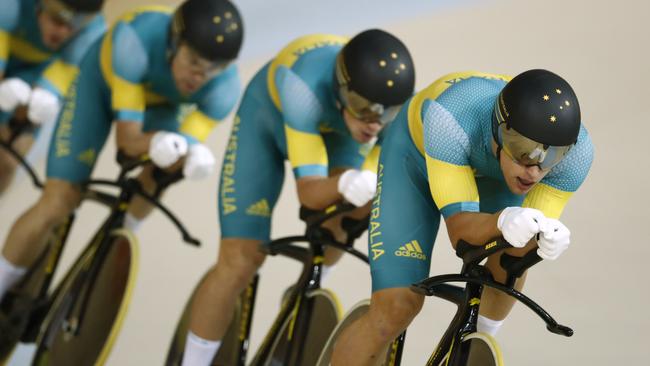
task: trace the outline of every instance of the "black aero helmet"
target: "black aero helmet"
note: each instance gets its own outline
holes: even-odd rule
[[[413,94],[415,82],[415,73],[413,60],[406,46],[396,37],[384,31],[377,29],[371,29],[360,33],[351,39],[343,48],[337,57],[335,76],[335,83],[339,93],[339,99],[343,106],[356,117],[371,116],[386,116],[386,114],[396,114],[396,110]],[[394,106],[392,113],[386,113]]]
[[[66,4],[73,10],[77,12],[84,13],[95,13],[101,11],[102,7],[104,3],[104,0],[60,0],[61,2]],[[50,0],[44,0],[47,1],[52,1]]]
[[[104,4],[104,0],[41,0],[38,4],[38,9],[45,11],[71,26],[75,29],[79,29],[89,22],[96,14],[100,12]]]
[[[182,42],[186,43],[203,57],[211,61],[229,61],[236,58],[242,45],[243,35],[243,24],[239,11],[229,0],[186,0],[175,12],[172,27],[172,44],[175,49]]]
[[[499,147],[518,162],[528,165],[539,165],[542,169],[549,168],[558,163],[576,142],[579,134],[581,122],[580,110],[577,98],[571,86],[561,77],[547,70],[536,69],[524,72],[512,79],[501,91],[495,104],[492,133]]]

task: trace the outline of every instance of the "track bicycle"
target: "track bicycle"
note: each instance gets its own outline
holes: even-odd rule
[[[358,220],[347,217],[342,218],[342,226],[348,235],[347,243],[337,242],[328,230],[321,227],[322,223],[334,217],[353,210],[354,206],[347,204],[336,204],[322,211],[314,211],[302,208],[299,217],[308,224],[304,235],[283,237],[261,245],[261,250],[269,254],[286,256],[302,263],[303,269],[295,285],[290,287],[285,293],[280,310],[249,365],[262,366],[270,365],[305,366],[314,365],[331,332],[340,320],[340,314],[338,301],[332,291],[320,288],[324,247],[329,246],[346,252],[367,263],[367,256],[353,248],[351,244],[367,229],[368,219]],[[259,275],[256,275],[252,282],[242,293],[236,306],[235,314],[212,365],[229,366],[245,366],[249,345],[249,339]],[[191,296],[177,327],[167,358],[166,365],[180,365],[189,323],[189,309],[193,296]],[[296,243],[307,243],[306,247]]]
[[[482,290],[486,286],[496,289],[516,299],[534,312],[546,323],[547,329],[553,333],[569,337],[574,333],[571,328],[558,324],[545,310],[531,299],[514,288],[515,282],[529,268],[542,260],[533,249],[522,257],[516,257],[505,253],[501,255],[500,264],[508,274],[506,284],[496,282],[488,270],[480,263],[486,258],[505,249],[512,248],[502,237],[480,246],[473,245],[461,240],[456,247],[456,255],[464,261],[460,274],[449,274],[433,276],[412,285],[411,290],[427,296],[435,296],[451,302],[457,305],[457,311],[446,331],[426,363],[427,366],[503,366],[502,354],[494,338],[485,333],[477,332],[476,325],[478,317]],[[390,346],[383,365],[392,366],[400,366],[405,337],[403,333]],[[341,325],[346,326],[367,312],[369,303],[362,303],[345,317]],[[329,365],[329,355],[320,359],[319,366]],[[336,338],[332,337],[326,348],[331,351]],[[465,287],[449,284],[451,283],[465,283]]]
[[[17,342],[36,343],[36,352],[32,365],[100,365],[105,362],[116,339],[127,311],[135,281],[138,261],[138,239],[128,230],[122,228],[125,216],[132,198],[138,194],[163,212],[181,232],[185,242],[199,246],[198,240],[192,238],[177,218],[158,200],[161,193],[166,187],[183,178],[181,173],[169,174],[157,168],[153,170],[157,188],[153,195],[146,193],[131,173],[137,168],[149,163],[147,159],[129,160],[118,154],[121,170],[116,180],[90,180],[83,184],[83,199],[90,199],[106,206],[111,210],[108,216],[54,290],[49,291],[74,218],[74,213],[61,225],[55,229],[44,251],[22,280],[7,294],[0,305],[3,335],[0,339],[0,360],[6,359]],[[97,186],[113,187],[119,189],[119,193],[112,194],[92,188]]]

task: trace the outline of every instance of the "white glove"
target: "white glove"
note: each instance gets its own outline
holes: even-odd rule
[[[214,156],[208,147],[202,144],[198,143],[190,146],[189,151],[184,164],[183,173],[185,177],[194,180],[204,179],[213,173],[216,161]]]
[[[57,96],[45,89],[36,86],[32,91],[28,106],[28,114],[27,114],[29,121],[35,124],[42,124],[55,121],[61,109],[61,104]]]
[[[554,219],[547,219],[546,225],[537,241],[538,245],[537,254],[542,258],[546,260],[555,260],[569,247],[570,241],[570,231],[565,225],[558,220]]]
[[[498,218],[497,227],[502,233],[507,242],[513,246],[519,248],[523,247],[537,234],[545,227],[547,219],[541,211],[529,208],[513,207],[506,207],[501,213]]]
[[[20,105],[27,105],[30,99],[31,91],[31,86],[19,78],[8,78],[0,83],[0,109],[6,112],[10,112]]]
[[[149,148],[149,156],[155,165],[161,168],[166,168],[172,165],[188,152],[188,144],[184,137],[179,134],[162,131],[159,131],[154,134],[151,140]]]
[[[373,198],[376,191],[377,179],[377,175],[373,172],[366,170],[358,170],[352,169],[346,171],[339,177],[338,184],[338,190],[347,201],[360,208]]]

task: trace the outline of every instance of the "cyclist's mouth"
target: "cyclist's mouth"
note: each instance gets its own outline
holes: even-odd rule
[[[183,84],[183,86],[186,92],[193,92],[197,90],[198,88],[198,86],[196,84],[187,82]]]
[[[517,183],[519,187],[522,191],[526,191],[530,189],[536,182],[523,179],[519,177],[517,177]]]

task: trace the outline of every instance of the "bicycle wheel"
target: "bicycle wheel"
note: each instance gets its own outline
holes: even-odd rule
[[[304,300],[311,302],[303,306],[313,306],[310,322],[307,326],[307,332],[305,337],[301,339],[294,339],[295,321],[295,312],[287,320],[283,325],[278,333],[271,350],[271,357],[264,365],[274,366],[278,365],[290,366],[315,365],[321,352],[329,337],[339,320],[341,312],[339,303],[334,293],[326,289],[318,289],[307,294]],[[294,361],[285,364],[285,359]],[[292,354],[287,354],[291,348]]]
[[[318,366],[329,366],[331,361],[332,354],[335,343],[338,339],[342,331],[348,326],[365,314],[369,311],[370,301],[371,300],[367,299],[359,302],[352,307],[334,329],[326,343],[316,364]]]
[[[343,331],[351,324],[360,318],[368,312],[370,305],[370,299],[366,299],[360,301],[351,308],[333,330],[315,365],[320,366],[329,366],[330,364],[334,346]],[[384,362],[380,365],[388,366],[393,365],[394,361],[391,356],[391,348],[387,352]]]
[[[444,366],[452,364],[462,366],[503,366],[502,354],[496,340],[488,334],[480,332],[474,332],[463,337],[460,345],[453,356],[456,360],[454,361],[450,360],[450,352],[439,365]]]
[[[96,250],[85,251],[74,264],[70,274],[55,298],[52,306],[45,320],[45,326],[39,336],[33,365],[80,365],[103,365],[107,359],[124,320],[135,282],[138,262],[137,239],[130,231],[123,229],[112,231],[107,247],[107,252],[99,266],[93,286],[89,291],[83,321],[77,325],[74,318],[70,324],[63,321],[71,303],[75,301],[70,294],[71,286],[91,262]]]
[[[242,342],[248,341],[248,325],[251,319],[252,302],[257,281],[257,275],[252,283],[241,294],[235,306],[235,311],[233,315],[232,321],[222,341],[222,343],[211,365],[216,366],[226,366],[243,365],[243,356],[241,353]],[[194,290],[191,296],[185,306],[180,320],[177,326],[170,346],[165,364],[167,366],[176,366],[181,365],[186,341],[187,334],[189,327],[191,306],[197,289],[199,288],[205,279],[205,274],[199,284]]]

